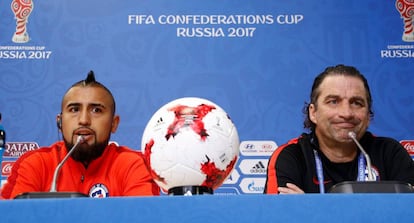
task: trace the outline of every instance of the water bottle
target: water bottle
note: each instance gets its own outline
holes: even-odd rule
[[[6,134],[3,125],[1,123],[1,112],[0,114],[0,170],[2,169],[3,153],[5,149],[6,139]],[[0,176],[0,189],[2,185],[1,173]]]

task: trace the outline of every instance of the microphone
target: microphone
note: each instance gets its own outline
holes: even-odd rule
[[[75,144],[74,145],[67,154],[61,162],[59,163],[54,172],[53,179],[51,185],[50,193],[51,192],[57,192],[57,185],[58,173],[59,173],[61,168],[66,161],[71,155],[81,141],[85,141],[84,140],[83,136],[79,135],[77,139]]]
[[[57,192],[56,190],[57,184],[58,174],[61,168],[72,153],[76,150],[78,145],[85,140],[83,136],[79,135],[74,145],[71,149],[66,155],[60,163],[59,163],[54,172],[53,179],[51,184],[51,188],[49,192],[25,192],[16,196],[14,199],[22,199],[41,198],[65,198],[84,197],[88,197],[87,195],[79,192]]]
[[[368,172],[368,177],[367,181],[376,181],[375,177],[373,175],[371,167],[371,160],[369,156],[361,145],[356,138],[356,136],[355,132],[351,131],[349,133],[348,131],[348,136],[352,139],[364,156],[366,160]]]
[[[328,192],[331,193],[412,193],[414,192],[413,188],[410,184],[405,182],[392,180],[384,181],[376,181],[375,177],[372,172],[371,164],[371,160],[369,156],[361,145],[356,138],[355,132],[350,131],[352,132],[348,132],[348,136],[352,139],[362,153],[366,160],[368,171],[368,179],[365,181],[344,181],[336,184],[332,186]]]

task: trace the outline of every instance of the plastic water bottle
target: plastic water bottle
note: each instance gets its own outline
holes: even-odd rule
[[[2,166],[2,164],[1,166],[3,159],[3,154],[5,149],[6,141],[6,135],[3,125],[1,123],[1,112],[0,115],[0,170]],[[2,185],[2,182],[1,184],[2,180],[0,176],[0,189]],[[0,175],[1,176],[1,173]]]

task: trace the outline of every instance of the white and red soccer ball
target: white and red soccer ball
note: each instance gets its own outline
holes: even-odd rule
[[[237,129],[225,111],[217,105],[210,101],[205,99],[193,97],[187,97],[174,100],[161,107],[152,117],[149,121],[144,131],[142,139],[142,148],[147,163],[151,169],[152,176],[157,184],[165,191],[175,187],[190,186],[203,186],[213,190],[221,186],[230,174],[234,167],[238,159],[239,153],[239,139]]]

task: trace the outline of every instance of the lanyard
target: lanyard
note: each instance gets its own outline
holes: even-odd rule
[[[323,168],[321,160],[319,155],[317,151],[314,148],[314,151],[313,149],[316,166],[316,171],[319,184],[320,193],[323,194],[325,193],[324,176],[323,172]],[[365,159],[362,153],[360,153],[358,159],[358,174],[357,181],[365,181],[365,170],[366,168]]]

